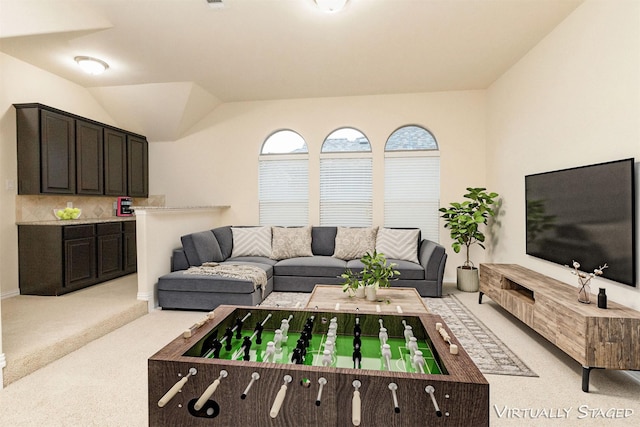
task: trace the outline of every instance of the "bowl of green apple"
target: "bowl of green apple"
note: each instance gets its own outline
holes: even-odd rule
[[[77,208],[70,208],[69,207],[62,209],[53,209],[54,216],[60,220],[71,220],[78,219],[81,214],[81,209]]]

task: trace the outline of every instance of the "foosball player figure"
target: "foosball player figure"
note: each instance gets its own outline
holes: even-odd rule
[[[236,338],[238,339],[242,338],[242,336],[243,320],[240,318],[236,318],[235,322],[236,334]]]
[[[359,335],[355,336],[354,335],[353,342],[353,346],[355,349],[356,345],[357,347],[361,347],[361,339]]]
[[[304,360],[301,349],[296,347],[293,351],[291,361],[295,364],[301,364],[305,361]]]
[[[297,343],[296,349],[299,349],[301,353],[303,358],[306,357],[306,348],[304,340],[302,338],[298,340]]]
[[[361,328],[359,322],[359,318],[356,318],[356,322],[354,326],[354,336],[360,336],[361,334]]]
[[[231,327],[227,327],[224,334],[225,342],[225,350],[229,352],[232,348],[232,346],[233,332]]]
[[[362,355],[360,350],[360,346],[358,345],[359,346],[354,346],[354,349],[352,357],[354,364],[354,369],[360,369],[361,362],[362,358]]]
[[[254,332],[256,332],[256,344],[262,344],[262,338],[261,338],[264,327],[261,323],[262,322],[257,322],[255,328],[254,327]]]
[[[243,340],[242,348],[244,349],[244,355],[243,360],[248,361],[250,360],[250,349],[252,344],[251,339],[250,337],[246,336],[245,336]]]
[[[310,337],[309,333],[305,330],[303,330],[298,341],[302,341],[305,349],[310,346],[309,345]]]
[[[220,352],[222,348],[222,344],[217,338],[213,340],[212,344],[213,354],[213,358],[219,358],[220,356]]]

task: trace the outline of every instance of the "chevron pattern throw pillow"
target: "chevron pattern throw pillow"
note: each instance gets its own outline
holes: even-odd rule
[[[271,253],[271,227],[265,227],[237,227],[232,227],[233,244],[231,257],[250,256],[270,257]]]
[[[418,241],[420,233],[420,229],[401,229],[379,228],[376,240],[376,248],[377,252],[382,253],[389,259],[410,261],[415,263],[419,263],[418,258]]]

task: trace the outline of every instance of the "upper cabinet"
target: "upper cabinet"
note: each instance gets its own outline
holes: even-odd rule
[[[18,194],[64,194],[148,197],[148,143],[145,137],[39,104],[15,104],[17,124]]]

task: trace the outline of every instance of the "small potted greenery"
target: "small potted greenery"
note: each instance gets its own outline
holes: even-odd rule
[[[378,287],[389,287],[392,279],[401,273],[394,268],[398,265],[394,263],[388,263],[385,255],[374,250],[373,253],[367,252],[360,260],[363,265],[363,269],[359,272],[354,272],[350,269],[346,269],[341,276],[344,280],[343,287],[343,291],[358,296],[364,292],[368,300],[375,300]]]
[[[478,270],[470,260],[470,246],[477,244],[484,249],[485,236],[480,227],[487,224],[488,218],[497,214],[493,207],[495,200],[499,195],[495,192],[487,193],[485,188],[471,188],[467,188],[468,193],[463,196],[467,201],[450,203],[450,207],[443,207],[439,209],[445,222],[445,228],[450,228],[450,235],[453,240],[452,245],[454,252],[459,253],[463,246],[466,250],[466,259],[463,265],[457,268],[457,287],[461,290],[471,292],[477,291],[479,286]]]

